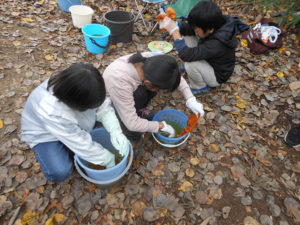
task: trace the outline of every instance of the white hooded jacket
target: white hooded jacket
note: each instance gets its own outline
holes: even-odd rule
[[[93,141],[89,133],[93,128],[96,121],[102,122],[101,120],[106,113],[114,112],[109,98],[106,98],[103,104],[98,109],[91,109],[81,112],[72,109],[60,101],[53,95],[51,90],[47,91],[48,80],[46,80],[31,93],[27,101],[22,114],[22,141],[27,142],[31,148],[40,143],[56,141],[60,141],[81,158],[95,164],[103,164],[108,160],[107,155],[109,152],[98,143]]]

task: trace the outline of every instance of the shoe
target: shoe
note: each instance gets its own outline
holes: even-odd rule
[[[180,72],[184,73],[185,72],[186,72],[184,64],[182,64],[179,68]]]
[[[205,87],[200,89],[194,89],[190,88],[194,96],[195,95],[208,94],[209,93],[211,88],[208,86]]]
[[[287,145],[291,146],[292,147],[300,147],[300,125],[292,128],[291,128],[285,136],[284,139]]]
[[[152,121],[153,117],[154,117],[154,113],[148,109],[147,108],[143,108],[139,110],[137,114],[139,115],[137,116],[139,116],[150,121]]]

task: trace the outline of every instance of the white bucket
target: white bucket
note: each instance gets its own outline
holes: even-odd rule
[[[69,10],[71,13],[73,25],[78,28],[80,28],[85,25],[93,23],[92,22],[92,15],[94,14],[94,10],[91,8],[87,6],[83,5],[74,5],[70,7]]]

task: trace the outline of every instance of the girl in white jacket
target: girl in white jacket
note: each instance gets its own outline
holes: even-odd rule
[[[92,163],[108,167],[114,166],[115,161],[114,154],[104,148],[98,143],[93,141],[89,133],[93,128],[96,121],[101,122],[106,130],[110,133],[112,145],[118,150],[121,155],[125,154],[128,146],[128,140],[123,134],[113,108],[112,108],[110,99],[105,97],[106,92],[103,78],[97,69],[90,64],[79,63],[81,64],[75,64],[46,80],[31,93],[26,103],[22,116],[22,141],[27,142],[34,151],[37,159],[46,178],[53,182],[59,182],[68,178],[72,172],[73,159],[70,154],[70,150],[81,158]]]

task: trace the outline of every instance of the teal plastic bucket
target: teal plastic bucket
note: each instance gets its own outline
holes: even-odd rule
[[[118,164],[113,167],[103,170],[97,170],[87,167],[88,162],[86,160],[82,159],[77,155],[74,156],[74,157],[76,161],[79,165],[85,171],[88,176],[89,177],[97,181],[110,183],[110,181],[115,179],[119,177],[125,170],[127,166],[127,159],[129,155],[131,148],[130,142],[128,145],[128,149],[125,155],[122,160]],[[110,134],[103,128],[99,128],[92,131],[91,134],[93,141],[95,141],[99,143],[105,148],[112,150],[117,151],[113,146],[110,140]]]
[[[63,10],[65,12],[70,13],[69,8],[74,5],[79,5],[83,4],[81,2],[81,0],[58,0],[58,4],[62,11]]]
[[[84,36],[86,47],[88,51],[94,54],[99,54],[105,52],[107,49],[109,42],[110,33],[111,33],[109,28],[103,25],[99,24],[87,24],[82,27],[82,32]]]

